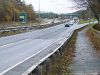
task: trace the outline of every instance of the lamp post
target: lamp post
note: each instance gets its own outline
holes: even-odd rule
[[[90,7],[89,10],[89,19],[88,17],[89,21],[89,25],[90,23]]]
[[[93,25],[94,23],[94,14],[93,16]]]
[[[40,0],[39,1],[39,27],[40,25]]]
[[[15,7],[14,5],[13,12],[13,19],[14,23],[16,18],[15,17]]]

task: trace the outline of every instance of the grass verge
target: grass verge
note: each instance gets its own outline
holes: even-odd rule
[[[88,20],[83,20],[81,19],[79,23],[81,24],[88,23],[90,21]]]
[[[96,49],[96,50],[100,50],[100,39],[99,39],[96,37],[91,29],[88,29],[86,33],[88,34],[86,35],[90,38],[89,39],[92,43]]]
[[[94,29],[98,31],[100,31],[100,25],[98,24],[97,24],[93,26]]]

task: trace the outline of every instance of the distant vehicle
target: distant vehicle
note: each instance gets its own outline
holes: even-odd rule
[[[70,27],[70,25],[69,24],[65,24],[65,27]]]
[[[71,27],[74,23],[73,22],[69,22],[69,24]]]
[[[71,26],[74,24],[73,20],[72,22],[71,20],[68,24]]]
[[[73,25],[75,23],[71,22],[68,22],[70,23],[65,24],[65,27],[69,27]]]
[[[78,23],[79,22],[79,18],[78,17],[74,17],[73,19],[75,23]]]

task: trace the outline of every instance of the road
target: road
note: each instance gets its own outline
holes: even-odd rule
[[[26,70],[30,68],[34,65],[36,66],[37,65],[44,60],[45,57],[45,60],[48,56],[49,55],[55,52],[57,48],[61,46],[69,37],[73,32],[73,31],[86,25],[87,25],[87,23],[85,24],[80,25],[76,24],[72,25],[74,26],[69,27],[65,27],[65,24],[62,24],[55,26],[43,29],[29,32],[15,35],[11,36],[3,37],[0,38],[0,75],[2,74],[7,75],[20,75],[25,72],[30,72]]]
[[[62,38],[61,34],[62,35],[68,28],[64,27],[64,24],[62,24],[60,25],[44,29],[34,31],[21,34],[19,34],[11,36],[4,37],[0,38],[0,73],[8,69],[18,63],[24,60],[34,54],[34,55],[42,49],[50,45],[56,41],[60,38]]]

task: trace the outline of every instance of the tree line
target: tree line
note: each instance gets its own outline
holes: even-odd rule
[[[3,21],[15,21],[13,20],[18,21],[19,21],[19,14],[22,12],[27,12],[28,16],[28,20],[31,21],[36,20],[36,14],[31,4],[28,5],[24,2],[26,1],[16,0],[0,0],[0,19],[1,23]]]
[[[58,14],[51,12],[43,12],[39,13],[37,13],[37,17],[39,17],[39,14],[40,14],[40,18],[50,18],[48,19],[58,18]]]

